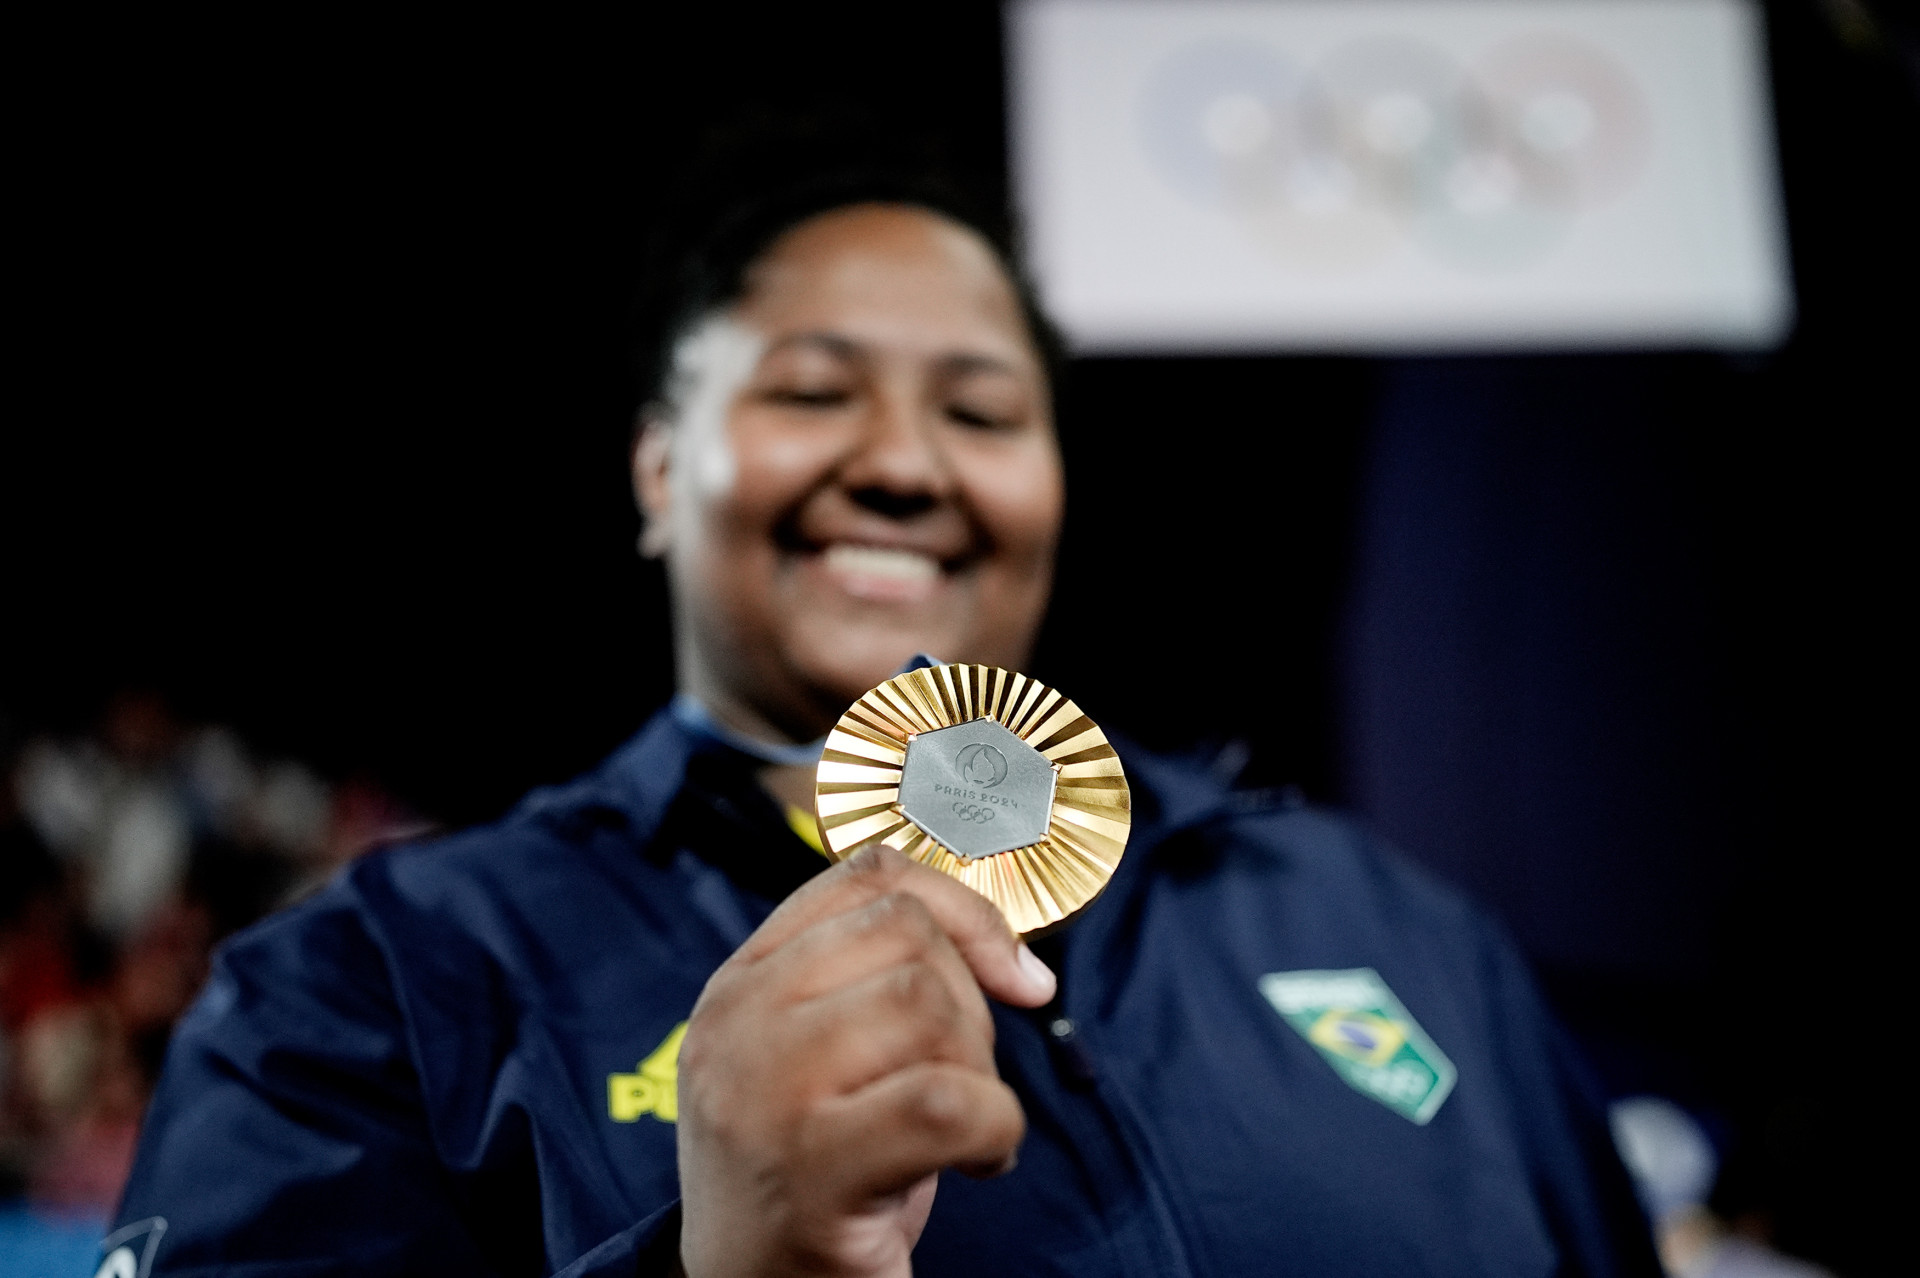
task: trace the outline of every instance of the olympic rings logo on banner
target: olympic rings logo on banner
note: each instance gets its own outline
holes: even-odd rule
[[[1191,200],[1228,211],[1273,256],[1324,269],[1356,269],[1408,244],[1458,268],[1500,270],[1524,266],[1559,244],[1574,217],[1614,198],[1637,180],[1652,147],[1652,119],[1640,89],[1625,66],[1602,48],[1570,34],[1543,30],[1497,43],[1464,65],[1435,45],[1406,36],[1377,36],[1345,43],[1304,66],[1252,38],[1217,39],[1186,46],[1163,60],[1142,91],[1137,128],[1140,143],[1164,181]]]

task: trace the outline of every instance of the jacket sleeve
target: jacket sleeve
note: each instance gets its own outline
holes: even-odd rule
[[[556,1274],[555,1278],[666,1278],[676,1273],[679,1250],[681,1203],[677,1200],[640,1222],[596,1247]]]
[[[541,1219],[541,1191],[532,1171],[455,1176],[441,1160],[430,1131],[409,1036],[385,958],[354,895],[338,886],[244,934],[222,951],[206,989],[176,1029],[111,1238],[130,1231],[157,1237],[142,1275],[351,1275],[355,1278],[440,1273],[520,1275],[549,1273]],[[560,1271],[567,1278],[671,1274],[678,1251],[679,1211],[677,1202],[607,1239]]]
[[[462,1202],[434,1154],[402,1022],[382,958],[349,896],[335,889],[244,934],[218,956],[209,984],[176,1029],[118,1216],[120,1223],[160,1218],[166,1223],[151,1263],[154,1274],[396,1274],[404,1272],[496,1273],[504,1251],[484,1244],[469,1226],[478,1203]],[[517,1250],[513,1221],[497,1239],[508,1257]],[[533,1240],[538,1245],[537,1208],[528,1204]]]
[[[1536,1189],[1562,1257],[1560,1273],[1604,1278],[1659,1278],[1662,1273],[1646,1219],[1612,1141],[1603,1093],[1575,1044],[1549,1013],[1523,961],[1503,937],[1494,937],[1487,958],[1497,1034],[1502,1037],[1500,1058],[1507,1062],[1510,1085],[1527,1118],[1523,1135]]]

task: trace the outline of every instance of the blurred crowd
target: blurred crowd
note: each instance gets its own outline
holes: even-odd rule
[[[75,737],[32,735],[4,726],[5,785],[0,788],[0,1201],[44,1216],[99,1221],[112,1211],[131,1162],[140,1120],[174,1024],[203,983],[214,948],[225,936],[320,885],[339,867],[372,846],[426,831],[427,824],[368,779],[330,781],[299,761],[262,757],[228,726],[186,723],[158,696],[139,694],[116,698],[93,732]]]

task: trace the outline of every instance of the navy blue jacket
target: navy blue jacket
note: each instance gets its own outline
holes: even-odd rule
[[[1513,950],[1477,910],[1335,819],[1274,797],[1232,792],[1204,770],[1121,747],[1137,803],[1134,838],[1109,890],[1043,953],[1062,975],[1060,1002],[1038,1013],[996,1006],[998,1068],[1023,1101],[1030,1126],[1016,1171],[990,1182],[945,1175],[914,1260],[917,1275],[1655,1274],[1646,1228],[1608,1138],[1601,1104],[1579,1075]],[[113,1238],[155,1274],[644,1273],[670,1270],[678,1223],[671,1038],[711,974],[787,892],[825,864],[789,832],[740,757],[693,740],[663,715],[591,775],[536,794],[496,825],[362,859],[325,891],[234,939],[173,1041]],[[1380,1028],[1417,1037],[1456,1071],[1452,1089],[1424,1122],[1370,1094],[1335,1066],[1374,1049]],[[1373,971],[1398,1000],[1402,1021],[1288,1019],[1261,986],[1268,974]]]

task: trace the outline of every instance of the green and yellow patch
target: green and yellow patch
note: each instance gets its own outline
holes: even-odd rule
[[[1458,1074],[1450,1060],[1432,1041],[1372,968],[1274,973],[1261,977],[1258,988],[1284,1020],[1315,1048],[1347,1085],[1418,1124],[1429,1122],[1453,1088]]]

